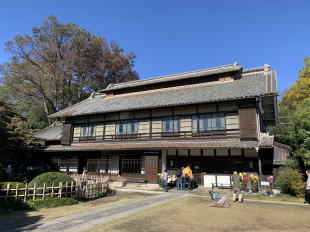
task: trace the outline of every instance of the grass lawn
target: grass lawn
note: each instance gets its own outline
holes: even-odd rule
[[[243,193],[243,197],[245,200],[248,199],[272,201],[290,202],[297,203],[304,203],[304,198],[292,197],[287,197],[269,196],[265,196],[257,194],[256,195]],[[228,199],[232,199],[232,194],[230,190],[222,190],[218,189],[217,192],[222,194],[226,196]],[[209,196],[209,195],[206,189],[202,189],[194,192],[193,193],[194,195],[203,196]]]
[[[274,201],[287,202],[300,203],[304,203],[304,198],[292,197],[274,197],[258,195],[244,195],[244,199],[250,199],[261,200]]]
[[[103,231],[116,232],[142,232],[146,231],[151,232],[172,232],[176,231],[181,232],[185,231],[200,232],[204,232],[208,231],[213,232],[255,232],[253,231],[266,232],[285,231],[304,232],[309,231],[310,213],[310,207],[301,205],[270,204],[266,203],[256,202],[234,203],[230,202],[231,208],[218,208],[210,207],[210,198],[205,198],[192,196],[188,196],[179,200],[138,213],[131,216],[114,221],[114,222],[92,228],[87,232],[99,232]]]
[[[106,207],[111,205],[129,201],[134,199],[141,198],[146,196],[150,196],[150,194],[138,193],[131,193],[117,192],[116,195],[97,199],[92,201],[83,202],[76,205],[65,206],[61,207],[45,209],[36,210],[28,211],[18,211],[10,213],[0,214],[0,231],[13,227],[21,226],[25,225],[29,225],[35,222],[64,216],[93,209],[100,207]]]

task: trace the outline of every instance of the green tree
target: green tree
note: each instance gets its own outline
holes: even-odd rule
[[[18,117],[10,106],[3,101],[0,100],[0,162],[8,161],[10,159],[10,155],[11,151],[15,150],[19,150],[23,147],[24,143],[23,135],[18,133],[18,129],[14,126],[14,122],[12,125],[12,121],[16,121],[16,117]],[[18,126],[20,125],[15,125]]]
[[[284,143],[290,145],[293,149],[293,155],[301,161],[305,166],[310,166],[310,58],[305,58],[305,67],[299,72],[299,77],[295,83],[285,92],[279,105],[280,109],[279,117],[285,120],[280,120],[280,122],[284,122],[277,127],[275,131],[276,140]]]
[[[105,38],[96,36],[72,23],[65,24],[58,22],[57,17],[51,16],[43,22],[42,27],[33,27],[31,35],[24,35],[16,36],[13,40],[6,43],[6,51],[11,54],[11,61],[1,66],[0,71],[2,75],[2,82],[10,89],[12,97],[11,101],[17,103],[19,111],[29,119],[28,122],[32,127],[40,127],[45,125],[38,125],[33,122],[42,121],[42,112],[44,112],[44,119],[46,123],[48,115],[78,102],[88,97],[90,93],[96,90],[104,88],[111,83],[116,83],[133,80],[138,78],[137,73],[133,71],[135,55],[131,53],[125,55],[123,49],[115,42],[108,43]]]
[[[310,57],[308,57],[304,59],[305,67],[299,72],[299,76],[296,82],[283,94],[282,99],[280,103],[281,110],[291,112],[295,110],[300,106],[306,101],[310,98]]]

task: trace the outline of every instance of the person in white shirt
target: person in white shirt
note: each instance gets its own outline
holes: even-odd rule
[[[162,178],[163,187],[162,185],[163,190],[167,192],[168,190],[167,186],[168,180],[168,174],[167,170],[164,170],[161,175],[161,180]]]

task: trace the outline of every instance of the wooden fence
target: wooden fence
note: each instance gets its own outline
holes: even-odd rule
[[[106,175],[101,175],[88,173],[84,178],[82,174],[78,174],[72,173],[73,174],[68,174],[77,182],[75,183],[80,183],[87,182],[88,184],[92,184],[108,182],[110,180],[110,176]]]
[[[0,189],[0,199],[5,198],[6,200],[10,198],[21,199],[25,202],[28,200],[43,199],[50,197],[56,197],[60,198],[65,197],[78,198],[76,199],[87,198],[95,198],[107,194],[111,194],[111,189],[110,191],[109,185],[107,181],[94,183],[74,183],[73,181],[70,183],[66,182],[66,183],[59,182],[58,186],[53,184],[52,186],[48,186],[44,183],[43,187],[37,187],[36,184],[30,189],[26,183],[25,187],[20,188],[17,183],[16,188],[11,188],[11,184],[7,184],[7,189]]]

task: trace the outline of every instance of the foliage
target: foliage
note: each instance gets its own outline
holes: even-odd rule
[[[251,191],[254,192],[258,192],[258,181],[255,179],[251,179]]]
[[[63,206],[70,205],[78,204],[78,200],[77,200],[73,198],[47,198],[43,200],[41,199],[31,200],[26,202],[26,203],[29,207],[29,208],[33,209],[50,208],[59,207]]]
[[[1,163],[0,164],[0,181],[6,181],[8,179],[8,175],[5,171]]]
[[[32,130],[27,127],[24,118],[19,115],[14,109],[12,105],[0,99],[0,164],[4,167],[8,166],[9,164],[13,165],[13,170],[15,170],[21,165],[28,161],[27,159],[28,157],[27,145],[34,145],[39,143],[33,141],[31,137]],[[3,171],[0,167],[0,179],[3,175]]]
[[[310,166],[310,59],[308,56],[305,60],[305,67],[300,71],[298,80],[291,86],[289,90],[285,92],[279,105],[280,109],[279,117],[286,120],[282,120],[284,123],[278,125],[275,131],[275,136],[277,141],[290,145],[293,149],[293,155],[297,158],[302,161],[305,166]]]
[[[294,111],[296,109],[301,105],[302,105],[305,100],[310,98],[310,57],[306,57],[304,61],[305,62],[305,66],[299,73],[299,77],[296,82],[289,89],[289,90],[284,93],[280,105],[281,107],[290,111]]]
[[[72,183],[70,182],[75,180],[74,179],[68,175],[64,173],[56,172],[46,172],[34,178],[29,184],[29,186],[30,188],[34,186],[34,183],[36,183],[36,186],[39,187],[43,187],[44,183],[46,183],[46,186],[52,186],[53,182],[55,186],[58,186],[59,182],[61,182],[64,184],[65,182]]]
[[[43,200],[41,199],[32,200],[24,202],[20,199],[10,199],[6,200],[4,199],[0,199],[0,207],[15,211],[20,210],[26,210],[46,208],[51,208],[64,206],[78,204],[78,200],[71,198],[47,198]]]
[[[284,165],[285,168],[298,169],[299,169],[299,164],[297,159],[295,158],[291,158],[287,159],[287,160]]]
[[[8,166],[8,161],[10,157],[12,151],[22,150],[24,148],[26,139],[24,132],[24,128],[22,120],[18,114],[16,114],[11,106],[3,101],[0,100],[0,161],[3,165]]]
[[[0,207],[9,210],[28,210],[32,208],[26,203],[25,203],[20,199],[0,199]]]
[[[305,101],[302,105],[295,110],[295,111],[288,114],[289,118],[286,124],[281,126],[277,128],[276,132],[276,136],[277,140],[285,143],[289,145],[293,148],[293,155],[297,158],[301,159],[305,165],[310,165],[310,98],[309,101]]]
[[[123,49],[115,42],[108,43],[105,38],[96,36],[78,26],[77,24],[71,23],[64,24],[59,22],[55,16],[51,16],[43,22],[42,27],[33,27],[31,35],[22,35],[16,36],[13,40],[6,43],[6,51],[11,54],[11,61],[1,66],[0,71],[2,74],[2,82],[10,89],[11,95],[11,101],[17,103],[17,107],[27,119],[28,125],[33,128],[40,127],[44,127],[47,123],[47,115],[53,113],[85,99],[92,92],[106,87],[111,83],[118,83],[133,80],[138,78],[137,73],[132,70],[134,63],[135,55],[131,53],[125,55]]]
[[[10,184],[10,188],[11,188],[15,189],[18,183],[19,188],[24,188],[25,186],[26,185],[20,182],[0,182],[0,189],[5,189],[7,188],[7,184]]]
[[[284,169],[280,170],[276,182],[280,189],[282,193],[287,194],[289,194],[293,196],[302,197],[304,196],[304,191],[305,187],[303,182],[302,179],[302,174],[297,170],[296,170],[289,168],[282,168]]]

